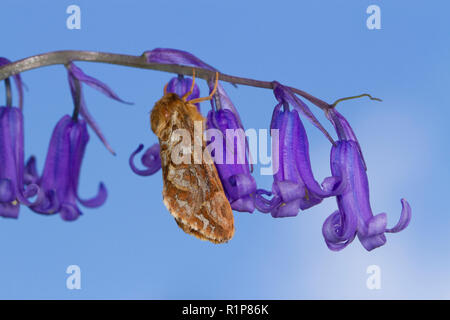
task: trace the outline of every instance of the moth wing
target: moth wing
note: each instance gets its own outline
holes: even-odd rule
[[[231,239],[234,233],[234,220],[231,207],[225,195],[215,167],[209,164],[195,164],[189,166],[177,167],[169,166],[167,177],[167,183],[164,188],[163,193],[164,203],[176,220],[178,225],[186,232],[194,235],[201,239],[208,240],[218,243],[225,242]],[[189,187],[187,187],[186,181],[189,181]]]
[[[174,103],[170,103],[164,108],[159,108],[164,114],[166,119],[159,119],[159,121],[169,121],[164,124],[164,129],[159,135],[161,150],[160,148],[164,184],[163,195],[164,203],[179,225],[184,231],[201,239],[217,243],[225,242],[231,239],[234,233],[234,220],[232,210],[228,200],[225,195],[218,173],[209,155],[205,150],[205,144],[202,137],[194,136],[194,121],[203,121],[203,118],[194,105],[176,99]],[[184,129],[194,138],[201,147],[202,157],[202,163],[195,164],[193,147],[190,143],[190,164],[179,163],[177,164],[172,161],[172,153],[181,141],[172,138],[172,133],[178,129]]]

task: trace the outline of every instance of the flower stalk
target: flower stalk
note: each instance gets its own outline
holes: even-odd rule
[[[139,56],[108,53],[92,51],[62,50],[36,55],[11,63],[0,68],[0,81],[25,71],[36,69],[41,67],[61,64],[66,65],[73,61],[97,62],[131,67],[144,69],[148,69],[188,76],[193,76],[193,69],[197,78],[201,78],[207,80],[214,79],[216,72],[205,67],[195,67],[166,63],[155,63],[147,62],[147,58],[144,54]],[[273,90],[272,81],[263,81],[219,73],[219,80],[231,83]],[[330,109],[333,105],[326,102],[302,90],[291,87],[288,87],[295,93],[306,99],[324,111]]]
[[[79,80],[75,78],[74,77],[73,82],[75,91],[74,94],[74,110],[72,116],[72,120],[75,122],[77,122],[81,106],[81,85]]]

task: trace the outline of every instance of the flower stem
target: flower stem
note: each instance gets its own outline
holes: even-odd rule
[[[215,71],[208,70],[203,68],[179,65],[167,64],[148,63],[144,55],[137,56],[89,51],[66,50],[64,51],[56,51],[33,56],[11,63],[0,68],[0,81],[10,76],[16,74],[26,71],[46,66],[62,64],[65,65],[73,61],[78,61],[95,62],[113,64],[145,69],[149,69],[178,74],[192,76],[194,68],[197,78],[208,80],[215,78]],[[272,81],[263,81],[240,77],[219,73],[219,80],[231,83],[268,89],[272,89]],[[299,89],[291,88],[292,91],[308,100],[315,105],[323,110],[331,109],[331,105]]]
[[[7,78],[3,81],[5,81],[5,89],[6,101],[6,105],[7,107],[11,107],[12,105],[12,96],[11,87],[11,83],[9,78]]]
[[[215,71],[196,67],[169,64],[147,63],[145,55],[138,56],[90,51],[68,50],[61,50],[32,56],[0,67],[0,81],[5,79],[13,75],[26,71],[46,66],[62,64],[66,65],[73,61],[78,61],[95,62],[126,66],[145,69],[149,69],[182,75],[192,76],[195,69],[196,78],[201,78],[207,80],[214,79],[215,75]],[[332,105],[302,90],[296,88],[290,87],[293,92],[308,100],[321,109],[325,111],[335,107],[341,101],[367,96],[371,99],[381,101],[381,99],[371,97],[368,93],[355,96],[338,99]],[[273,89],[272,81],[263,81],[240,77],[219,73],[219,80],[230,83],[268,89]]]

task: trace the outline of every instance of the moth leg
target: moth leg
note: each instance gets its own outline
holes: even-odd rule
[[[198,103],[203,101],[210,100],[212,99],[217,90],[219,74],[220,73],[216,72],[215,82],[214,87],[209,96],[201,98],[193,99],[189,101],[192,104]]]
[[[183,95],[182,100],[185,101],[186,101],[186,100],[192,93],[194,88],[195,82],[195,69],[193,69],[193,75],[192,82],[190,90]]]

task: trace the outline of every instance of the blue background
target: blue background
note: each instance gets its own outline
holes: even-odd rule
[[[178,228],[162,203],[162,182],[160,174],[145,178],[134,175],[128,165],[128,156],[142,141],[147,147],[157,141],[149,127],[149,111],[172,75],[154,71],[91,63],[77,63],[86,73],[106,81],[122,98],[135,102],[133,106],[122,105],[90,89],[85,90],[88,107],[117,153],[115,157],[109,154],[92,132],[81,174],[80,193],[84,198],[95,194],[100,180],[106,184],[110,196],[100,209],[82,209],[84,215],[74,223],[63,222],[58,215],[44,217],[22,207],[18,220],[0,219],[0,298],[115,299],[220,299],[388,298],[450,298],[449,215],[448,122],[450,107],[448,91],[450,82],[449,3],[445,1],[425,3],[406,1],[283,1],[3,1],[0,13],[1,55],[14,60],[49,51],[67,49],[94,50],[138,55],[157,46],[188,50],[225,73],[264,80],[276,80],[307,91],[329,102],[341,97],[367,92],[384,99],[382,103],[362,99],[341,104],[338,109],[348,118],[359,138],[366,158],[374,213],[387,212],[389,226],[395,225],[401,212],[400,197],[407,198],[413,209],[413,220],[406,230],[398,234],[387,234],[387,245],[367,253],[357,240],[341,252],[332,252],[327,249],[321,234],[322,223],[336,207],[335,199],[327,199],[321,205],[288,219],[275,219],[260,213],[235,213],[236,234],[228,244],[214,245],[185,234]],[[36,154],[41,172],[52,128],[62,115],[73,112],[64,66],[51,66],[23,73],[23,78],[29,89],[25,95],[26,155]],[[275,101],[269,90],[240,86],[236,89],[226,83],[229,94],[241,114],[246,128],[267,128]],[[318,181],[329,175],[329,142],[305,120],[310,139],[313,168]],[[66,7],[71,4],[80,5],[82,13],[82,30],[66,29]],[[81,266],[82,290],[66,289],[66,267],[73,264]],[[371,3],[381,6],[382,30],[368,30],[366,9]],[[381,269],[381,290],[368,290],[366,267],[377,264]],[[269,188],[273,178],[259,175],[257,166],[255,177],[259,187]],[[333,132],[320,110],[311,107],[325,126]],[[4,101],[4,90],[0,86],[0,101]],[[203,111],[210,105],[202,103]]]

